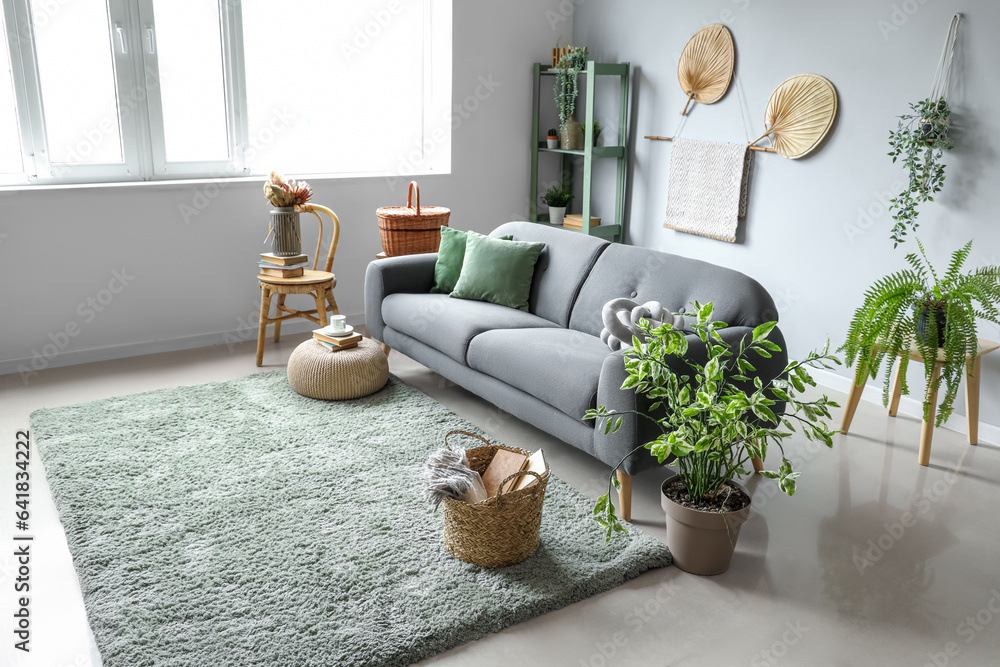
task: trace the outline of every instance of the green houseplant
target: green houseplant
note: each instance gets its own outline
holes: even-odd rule
[[[550,224],[556,225],[560,225],[564,224],[565,217],[568,203],[574,196],[571,190],[560,186],[550,186],[541,198],[544,203],[549,207]]]
[[[947,271],[940,277],[927,258],[922,243],[917,239],[919,252],[906,255],[909,267],[879,279],[866,291],[864,303],[856,310],[848,331],[847,340],[842,347],[849,365],[858,360],[856,382],[863,382],[866,376],[876,380],[881,363],[888,358],[884,373],[883,402],[888,405],[892,367],[898,356],[902,393],[909,393],[905,379],[911,345],[915,344],[923,359],[934,359],[943,348],[944,358],[939,378],[933,378],[934,363],[924,363],[927,386],[936,391],[943,379],[947,388],[935,421],[938,427],[951,415],[961,378],[966,369],[967,354],[971,365],[978,346],[977,318],[1000,325],[1000,314],[996,306],[1000,301],[1000,266],[986,266],[969,273],[962,273],[962,267],[971,250],[972,240],[953,253]],[[924,400],[924,416],[928,417],[932,405]]]
[[[599,120],[595,119],[592,124],[592,132],[591,134],[592,144],[596,147],[600,136],[603,132],[603,128]]]
[[[579,90],[578,85],[578,74],[587,67],[587,48],[576,48],[561,56],[556,66],[556,81],[554,87],[554,96],[559,115],[562,148],[569,150],[579,150],[583,148],[583,134],[582,127],[576,120],[574,114]]]
[[[547,148],[551,149],[555,149],[559,147],[559,135],[558,130],[554,128],[548,129],[546,134]]]
[[[598,499],[594,509],[595,518],[605,529],[608,542],[616,531],[624,531],[610,498],[613,489],[621,489],[615,471],[636,451],[645,447],[661,464],[675,456],[679,474],[663,483],[664,508],[667,512],[668,542],[678,567],[701,574],[712,574],[726,570],[731,560],[740,522],[731,522],[725,513],[749,512],[749,496],[733,481],[736,476],[749,474],[746,465],[753,458],[765,459],[769,443],[777,446],[783,455],[779,469],[761,473],[778,481],[782,491],[793,496],[798,475],[784,454],[782,441],[799,428],[806,437],[832,446],[832,434],[827,423],[830,407],[839,407],[825,396],[810,401],[797,398],[807,385],[816,386],[807,369],[839,362],[827,349],[809,354],[804,360],[789,362],[780,375],[764,383],[756,374],[755,361],[781,351],[781,346],[768,338],[777,322],[762,323],[736,345],[726,341],[719,333],[727,324],[712,321],[713,305],[692,303],[696,319],[688,331],[673,328],[670,323],[654,327],[642,319],[638,326],[646,342],[635,336],[632,348],[624,352],[627,377],[621,389],[631,388],[651,401],[648,409],[634,413],[656,425],[659,435],[624,457],[611,473],[608,492]],[[720,548],[729,548],[714,563],[699,570],[706,557],[698,551],[689,556],[686,545],[677,543],[667,500],[693,507],[712,528]],[[598,420],[609,434],[621,427],[623,413],[600,406],[586,412],[585,418]],[[696,333],[704,347],[705,362],[700,364],[690,352],[686,333]],[[772,410],[779,401],[786,403],[785,414],[780,417]]]
[[[896,222],[890,234],[895,246],[903,242],[908,231],[915,231],[917,227],[917,205],[934,199],[933,195],[942,189],[945,179],[945,167],[942,161],[943,151],[953,149],[949,136],[951,110],[943,96],[935,100],[929,98],[910,105],[912,113],[901,115],[897,130],[889,133],[890,155],[895,163],[900,157],[909,174],[909,179],[905,190],[891,200],[890,209]]]

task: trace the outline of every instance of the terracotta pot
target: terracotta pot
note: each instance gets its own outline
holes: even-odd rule
[[[722,573],[729,569],[735,549],[741,526],[749,517],[750,505],[736,512],[723,513],[697,510],[682,506],[669,499],[663,490],[679,477],[675,475],[666,480],[661,487],[661,505],[666,515],[667,543],[674,558],[674,565],[687,572],[700,575],[713,575]],[[734,482],[737,487],[746,492],[744,487]]]

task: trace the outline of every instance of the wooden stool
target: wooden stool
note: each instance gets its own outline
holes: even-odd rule
[[[973,360],[971,374],[967,369],[965,390],[969,445],[977,445],[978,438],[981,357],[999,348],[999,343],[979,338],[977,351]],[[918,461],[920,465],[928,466],[937,404],[937,392],[928,388],[926,399],[931,407],[922,424]],[[859,377],[857,371],[846,404],[841,430],[846,435],[851,424],[863,391],[865,377]],[[896,417],[902,389],[902,379],[897,368],[892,388],[888,412],[890,417]],[[944,359],[944,351],[939,349],[934,364],[932,375],[932,382],[939,378]],[[921,363],[926,363],[919,350],[915,345],[911,345],[908,359]]]
[[[276,342],[280,340],[281,324],[284,320],[292,318],[305,318],[323,327],[327,325],[327,304],[333,314],[340,314],[332,292],[337,283],[334,274],[330,272],[339,238],[340,228],[339,218],[333,211],[326,207],[314,204],[304,204],[297,208],[302,212],[312,212],[319,221],[319,234],[313,270],[305,270],[302,276],[291,278],[283,278],[259,274],[258,278],[261,291],[261,302],[256,359],[256,365],[261,367],[267,325],[274,323],[274,338]],[[323,221],[317,211],[323,212],[331,218],[334,227],[332,239],[325,262],[325,271],[316,271],[323,235]],[[285,297],[289,294],[306,294],[312,297],[316,308],[309,310],[295,310],[285,305]],[[274,295],[278,295],[275,317],[270,317],[270,303]]]

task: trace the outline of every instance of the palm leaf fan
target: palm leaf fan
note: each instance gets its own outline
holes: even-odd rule
[[[723,24],[711,24],[696,32],[683,49],[678,66],[678,77],[681,88],[689,96],[681,115],[685,114],[692,99],[703,104],[711,104],[721,99],[729,87],[733,74],[735,59],[735,50],[732,35]]]
[[[750,144],[755,144],[768,135],[773,135],[774,148],[782,156],[791,159],[797,159],[810,153],[829,132],[837,112],[837,93],[832,83],[824,77],[814,74],[800,74],[787,79],[774,90],[767,104],[765,115],[765,132]]]

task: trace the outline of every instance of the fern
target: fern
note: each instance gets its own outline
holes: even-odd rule
[[[943,276],[938,274],[928,260],[923,244],[917,239],[918,252],[905,256],[909,267],[879,279],[865,293],[864,302],[856,311],[848,329],[847,340],[842,347],[848,364],[858,363],[856,382],[868,377],[878,380],[880,367],[884,364],[883,403],[888,406],[893,367],[897,365],[903,394],[910,394],[905,377],[911,348],[915,346],[923,359],[935,359],[943,351],[942,367],[938,377],[934,376],[934,363],[924,363],[926,385],[932,391],[938,391],[943,383],[944,391],[935,424],[940,427],[952,413],[962,376],[969,372],[978,348],[977,320],[1000,324],[1000,266],[988,266],[963,274],[961,269],[971,253],[972,241],[955,251]],[[927,325],[923,336],[916,335],[920,310],[928,310]],[[938,349],[938,310],[945,314],[942,348]],[[928,417],[933,406],[924,400],[924,418]]]

